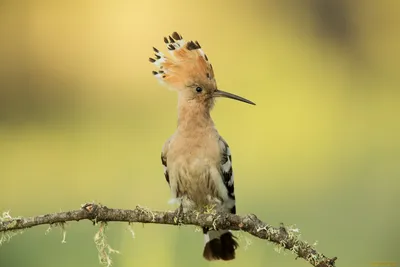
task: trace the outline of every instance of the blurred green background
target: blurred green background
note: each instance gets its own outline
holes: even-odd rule
[[[380,260],[400,265],[399,195],[400,155],[400,51],[400,4],[395,1],[313,0],[205,1],[5,1],[0,4],[0,210],[15,216],[28,216],[80,208],[80,204],[94,200],[111,207],[133,208],[138,204],[159,210],[172,209],[167,203],[170,195],[160,161],[161,146],[176,128],[176,94],[159,85],[152,75],[152,66],[148,61],[153,46],[164,49],[163,36],[178,30],[187,40],[198,40],[213,64],[219,88],[238,94],[256,102],[255,107],[228,100],[219,100],[213,112],[216,125],[232,149],[236,183],[237,209],[239,214],[254,213],[267,222],[276,225],[282,222],[299,226],[303,238],[311,243],[318,240],[317,248],[329,257],[338,256],[337,266],[370,266]],[[123,254],[113,256],[114,266],[205,266],[212,265],[202,259],[203,237],[194,228],[133,224],[136,236],[133,240],[126,224],[112,223],[108,229],[109,244]],[[27,266],[99,266],[93,237],[98,228],[87,221],[67,224],[67,244],[61,244],[61,230],[57,228],[45,236],[47,225],[28,230],[0,248],[0,267]],[[305,261],[275,252],[273,246],[242,233],[236,261],[211,263],[216,266],[310,266]]]

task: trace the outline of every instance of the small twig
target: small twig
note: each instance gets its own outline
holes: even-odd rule
[[[201,213],[193,211],[194,212],[186,212],[182,218],[181,224],[220,229],[241,230],[261,239],[265,239],[285,249],[292,251],[299,258],[303,258],[312,265],[318,267],[334,267],[337,257],[329,258],[318,252],[308,243],[299,239],[298,234],[294,231],[290,231],[282,225],[279,227],[273,227],[259,220],[255,215],[251,214],[243,216],[225,213]],[[161,224],[176,225],[176,211],[154,211],[137,206],[134,210],[114,209],[93,203],[89,203],[84,205],[78,210],[48,214],[39,216],[24,218],[10,218],[7,220],[0,221],[0,233],[34,227],[39,225],[48,224],[64,223],[70,221],[90,220],[94,222],[131,222]]]

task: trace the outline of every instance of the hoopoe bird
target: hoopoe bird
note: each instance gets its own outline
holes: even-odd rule
[[[170,53],[170,57],[165,55],[153,46],[155,57],[149,59],[159,69],[152,72],[158,80],[172,89],[178,92],[178,123],[176,131],[165,143],[162,150],[161,157],[165,178],[169,185],[172,197],[171,201],[179,203],[182,210],[203,210],[207,206],[213,206],[217,210],[236,214],[234,187],[234,177],[232,169],[232,160],[229,146],[219,134],[210,115],[211,110],[217,97],[226,97],[254,105],[254,103],[244,98],[218,89],[215,78],[213,68],[206,55],[197,41],[185,41],[179,33],[175,32],[170,36],[163,38]],[[205,228],[203,230],[205,243],[203,257],[208,260],[231,260],[235,258],[235,250],[239,246],[231,232],[227,230],[213,230]]]

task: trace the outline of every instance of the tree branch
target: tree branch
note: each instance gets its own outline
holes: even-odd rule
[[[329,258],[318,252],[310,245],[306,242],[299,239],[296,229],[286,229],[283,225],[279,227],[273,227],[259,220],[255,215],[251,214],[245,216],[241,216],[233,214],[213,212],[207,213],[200,213],[192,211],[182,214],[177,219],[177,213],[173,211],[154,211],[138,206],[134,210],[114,209],[92,203],[84,205],[78,210],[48,214],[26,218],[8,218],[0,220],[0,233],[24,229],[45,224],[51,224],[64,223],[70,221],[90,220],[94,222],[112,222],[110,221],[148,223],[173,225],[182,224],[220,229],[241,230],[261,239],[265,239],[279,246],[292,252],[299,258],[303,258],[312,265],[318,267],[333,267],[337,258]]]

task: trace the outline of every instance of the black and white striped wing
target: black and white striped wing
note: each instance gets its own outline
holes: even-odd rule
[[[169,175],[167,165],[167,153],[170,140],[169,138],[164,145],[162,149],[161,156],[161,160],[163,167],[164,171],[164,175],[167,182],[170,184]]]
[[[169,176],[167,166],[167,161],[165,156],[162,152],[161,155],[161,159],[164,170],[164,175],[167,182],[169,183]]]
[[[231,213],[236,214],[235,198],[234,187],[234,175],[232,167],[232,158],[229,146],[228,145],[222,137],[220,137],[221,157],[221,171],[223,182],[227,190],[228,194],[229,203],[232,203],[229,208]]]

